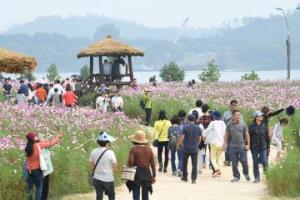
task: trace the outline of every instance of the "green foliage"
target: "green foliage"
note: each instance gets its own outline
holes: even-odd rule
[[[166,82],[173,81],[183,81],[185,76],[185,71],[178,66],[174,61],[173,61],[168,64],[165,64],[161,70],[160,73],[160,77],[161,77],[163,81],[168,81]]]
[[[291,197],[291,198],[295,199],[300,197],[300,176],[299,172],[300,166],[300,161],[299,157],[300,153],[300,141],[299,130],[300,126],[299,124],[300,116],[300,112],[298,111],[295,116],[290,119],[289,127],[285,129],[285,138],[288,143],[286,148],[287,150],[287,154],[285,158],[281,161],[269,169],[266,175],[268,188],[272,195],[279,196]]]
[[[260,79],[259,75],[253,70],[249,73],[244,74],[241,78],[242,81],[259,81]]]
[[[3,93],[0,93],[0,102],[4,102],[5,100],[5,95],[4,97]]]
[[[80,75],[83,80],[85,80],[89,78],[90,74],[90,70],[88,66],[89,65],[85,65],[81,68],[80,73]]]
[[[59,79],[61,79],[60,75],[58,73],[57,67],[54,63],[52,64],[51,64],[49,68],[47,70],[47,74],[46,76],[49,81],[53,81]]]
[[[94,107],[95,106],[96,96],[97,98],[97,93],[94,91],[90,91],[88,92],[82,96],[80,97],[79,101],[79,105],[82,106],[90,106]]]
[[[54,167],[54,172],[50,178],[50,185],[51,191],[49,194],[49,199],[59,199],[63,196],[79,193],[86,193],[94,190],[95,189],[88,184],[88,159],[92,150],[98,146],[95,141],[94,137],[99,133],[98,130],[94,130],[81,133],[77,146],[82,145],[80,148],[74,147],[69,147],[73,139],[71,134],[65,134],[61,144],[51,148],[52,156],[52,160]],[[22,178],[22,168],[24,160],[24,156],[20,156],[19,150],[8,150],[1,152],[1,159],[0,166],[1,170],[0,177],[0,199],[7,200],[26,199],[26,184]],[[133,128],[128,128],[122,133],[122,137],[112,144],[111,147],[114,151],[117,157],[118,163],[118,168],[115,174],[115,179],[116,185],[120,185],[121,179],[122,166],[127,162],[129,149],[133,146],[128,138],[134,132]],[[113,128],[116,124],[106,131],[116,137],[120,137],[120,132]],[[72,132],[81,132],[79,128],[78,130],[72,130]],[[66,127],[63,132],[68,132]],[[5,164],[1,163],[5,160]]]
[[[23,77],[28,80],[35,81],[36,79],[35,75],[31,72],[24,72],[26,73],[22,74],[22,78]]]
[[[198,76],[199,79],[204,82],[214,82],[219,80],[220,76],[220,72],[218,68],[218,65],[217,65],[215,60],[213,60],[208,62],[207,68],[203,69],[203,72],[200,74]]]

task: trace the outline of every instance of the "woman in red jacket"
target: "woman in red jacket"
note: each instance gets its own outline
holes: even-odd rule
[[[41,200],[42,193],[43,189],[43,173],[40,168],[39,149],[41,149],[41,150],[46,148],[51,147],[60,142],[60,140],[63,135],[63,133],[61,133],[56,136],[50,141],[39,141],[38,133],[30,132],[26,134],[27,141],[27,145],[26,143],[25,151],[27,159],[27,166],[26,166],[29,172],[29,176],[27,180],[28,188],[28,192],[29,198],[27,199],[32,199],[32,195],[31,192],[34,184],[36,188],[35,200]]]
[[[71,87],[68,83],[66,87],[66,92],[63,96],[63,97],[65,104],[66,107],[72,107],[74,106],[76,102],[78,97],[75,95],[71,89]]]

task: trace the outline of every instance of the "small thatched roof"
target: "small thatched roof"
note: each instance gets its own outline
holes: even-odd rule
[[[16,52],[0,48],[0,72],[11,73],[23,73],[25,72],[34,70],[36,68],[37,64],[36,60],[32,57],[27,56]]]
[[[81,51],[77,56],[78,58],[82,57],[95,56],[144,56],[144,53],[141,51],[128,45],[116,40],[112,39],[112,37],[111,36],[107,36],[107,37],[91,45],[87,48]]]

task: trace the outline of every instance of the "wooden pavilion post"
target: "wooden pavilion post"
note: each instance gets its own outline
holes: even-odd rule
[[[129,72],[130,78],[130,82],[132,82],[134,78],[133,73],[132,60],[130,54],[128,57]]]
[[[94,62],[93,56],[90,56],[90,81],[92,84],[93,81],[93,76],[94,78],[93,74]]]
[[[99,76],[100,84],[104,83],[104,66],[102,60],[102,56],[99,56]]]

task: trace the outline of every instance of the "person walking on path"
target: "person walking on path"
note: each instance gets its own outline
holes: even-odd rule
[[[48,141],[40,141],[37,133],[31,132],[30,132],[26,134],[27,143],[25,149],[27,160],[26,168],[29,172],[29,176],[27,180],[28,198],[29,200],[33,200],[31,192],[32,194],[33,184],[36,187],[35,200],[41,200],[42,198],[43,186],[43,173],[40,166],[40,151],[43,149],[51,147],[59,143],[64,133],[60,133],[53,138],[52,140]]]
[[[203,136],[206,144],[210,145],[211,152],[210,153],[210,158],[212,166],[213,173],[213,177],[216,177],[221,176],[221,163],[220,158],[222,154],[223,150],[225,131],[226,133],[226,126],[223,120],[221,120],[221,113],[218,111],[214,111],[212,114],[214,121],[212,121],[209,125],[204,131]]]
[[[145,132],[141,130],[137,130],[131,139],[134,146],[130,149],[128,161],[128,167],[137,167],[135,176],[134,181],[128,181],[126,184],[129,190],[133,192],[133,200],[140,200],[142,195],[142,200],[149,200],[149,194],[153,192],[152,184],[156,183],[156,175],[155,160],[154,155],[152,149],[148,145],[148,141],[147,141]]]
[[[150,124],[152,112],[152,107],[153,107],[151,98],[150,93],[151,91],[152,93],[152,91],[146,88],[144,91],[144,95],[142,99],[142,101],[144,105],[145,115],[146,113],[145,121],[145,125],[148,126]]]
[[[268,160],[267,156],[269,151],[270,151],[270,140],[269,133],[267,125],[263,123],[264,117],[263,113],[260,111],[255,111],[253,115],[254,115],[254,122],[249,126],[250,144],[250,149],[252,154],[253,162],[253,167],[254,179],[255,177],[254,183],[256,183],[260,182],[259,162],[263,165],[264,171],[266,171],[268,167]]]
[[[224,121],[226,125],[230,123],[232,120],[233,112],[237,110],[238,110],[238,101],[236,100],[231,100],[230,103],[230,109],[229,111],[225,111],[223,115],[223,121]],[[231,166],[230,154],[229,156],[230,149],[226,149],[225,152],[225,160],[224,165],[227,166]],[[243,123],[244,123],[243,117],[244,116],[240,115],[241,117],[240,121]],[[226,147],[229,148],[229,147],[230,146]]]
[[[283,150],[283,144],[285,141],[283,135],[283,127],[287,125],[288,125],[288,119],[284,118],[281,118],[278,123],[275,124],[272,130],[272,137],[271,142],[276,146],[277,152],[276,157],[276,161],[279,161],[281,158]]]
[[[240,180],[240,174],[238,168],[238,162],[240,161],[242,165],[243,169],[243,173],[247,181],[250,181],[248,165],[247,152],[250,148],[250,139],[247,127],[246,126],[242,121],[241,123],[241,115],[239,111],[235,110],[232,114],[232,121],[227,124],[226,132],[225,137],[224,149],[227,149],[228,144],[229,146],[230,152],[229,152],[232,163],[233,178],[231,181],[232,183],[237,182]]]
[[[196,184],[197,174],[197,170],[198,154],[198,150],[201,139],[201,134],[202,134],[201,130],[199,126],[195,124],[195,119],[194,115],[188,115],[188,118],[189,124],[185,125],[182,131],[182,134],[178,142],[178,146],[179,148],[182,144],[183,146],[184,155],[183,162],[183,174],[181,180],[185,182],[189,181],[188,180],[187,176],[188,176],[187,170],[188,158],[191,157],[192,161],[192,175],[191,173],[192,184]]]
[[[212,120],[212,118],[211,114],[209,110],[209,105],[207,104],[203,104],[202,107],[202,116],[197,119],[199,120],[196,120],[203,132],[206,128],[207,128]],[[199,146],[200,154],[199,152],[198,159],[198,168],[199,172],[201,172],[201,168],[206,168],[206,158],[207,146],[204,142],[203,140],[202,140]]]
[[[96,200],[102,200],[104,192],[107,195],[109,200],[115,200],[115,194],[114,177],[113,173],[117,167],[117,162],[115,154],[110,148],[110,143],[116,140],[106,132],[100,132],[99,137],[98,135],[97,142],[99,147],[93,150],[91,154],[89,159],[90,165],[90,172],[94,169],[93,173],[93,184],[95,188],[96,192]]]
[[[158,140],[157,153],[159,165],[159,172],[162,172],[167,173],[167,169],[169,160],[169,146],[168,131],[171,126],[172,126],[171,122],[167,119],[166,113],[164,110],[160,110],[159,113],[158,119],[154,124],[154,131],[155,139]],[[164,150],[164,165],[163,162],[162,156]]]
[[[180,125],[180,118],[176,115],[174,116],[173,116],[171,120],[172,126],[169,128],[168,133],[169,144],[169,148],[171,152],[171,157],[172,173],[174,176],[181,175],[182,173],[182,162],[181,164],[180,159],[182,156],[182,151],[178,150],[177,151],[177,146],[178,140],[181,134],[182,128]],[[177,153],[178,161],[178,167],[176,167],[176,155]]]

